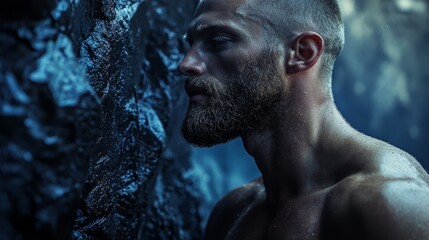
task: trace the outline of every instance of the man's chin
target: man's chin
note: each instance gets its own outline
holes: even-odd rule
[[[239,136],[235,134],[219,133],[212,132],[208,133],[200,132],[197,133],[188,131],[188,128],[184,127],[182,127],[182,135],[187,142],[193,146],[202,148],[207,147],[211,147],[216,145],[225,143],[237,137]]]
[[[190,144],[197,147],[209,147],[227,142],[237,137],[238,137],[239,128],[241,124],[237,123],[240,115],[235,112],[237,108],[230,109],[236,105],[228,101],[223,102],[219,101],[209,101],[212,99],[205,99],[207,100],[200,103],[190,103],[181,129],[183,138]]]

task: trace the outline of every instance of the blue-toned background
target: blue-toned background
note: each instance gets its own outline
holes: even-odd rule
[[[184,78],[175,71],[185,49],[182,37],[199,0],[15,0],[0,2],[0,239],[200,239],[203,227],[214,204],[228,191],[259,176],[253,160],[243,150],[240,140],[208,149],[191,149],[181,136],[179,131],[188,100],[183,89]],[[346,24],[346,47],[337,64],[334,76],[334,95],[339,108],[351,125],[368,135],[382,139],[411,153],[429,170],[427,148],[428,86],[428,0],[340,0]]]
[[[426,138],[429,133],[428,123],[429,117],[429,96],[427,92],[429,88],[429,46],[427,42],[429,38],[429,16],[428,11],[429,5],[427,1],[419,0],[393,0],[389,1],[359,0],[339,0],[346,26],[346,43],[345,48],[337,62],[334,74],[333,90],[337,106],[351,125],[360,131],[370,136],[381,139],[403,149],[413,155],[428,171],[429,167],[428,151],[429,142]],[[226,144],[207,149],[193,149],[193,163],[195,173],[201,177],[198,183],[206,199],[205,203],[201,208],[205,222],[211,209],[217,200],[230,190],[260,175],[252,158],[244,150],[240,139],[238,139]]]

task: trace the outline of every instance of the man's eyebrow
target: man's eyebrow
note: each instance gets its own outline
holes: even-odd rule
[[[183,37],[183,38],[189,42],[193,37],[193,35],[213,30],[217,30],[217,29],[225,31],[239,31],[239,29],[228,24],[222,23],[209,23],[207,24],[198,24],[189,28],[187,32]]]

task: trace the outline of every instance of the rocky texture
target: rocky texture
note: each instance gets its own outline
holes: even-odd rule
[[[83,183],[86,179],[91,155],[91,147],[94,145],[100,120],[100,106],[98,98],[86,78],[84,69],[77,60],[71,40],[67,34],[58,31],[56,22],[49,19],[34,20],[22,19],[15,16],[14,21],[0,23],[0,116],[0,226],[0,239],[64,239],[70,236]]]
[[[181,139],[178,131],[186,103],[183,93],[183,78],[177,76],[176,67],[183,53],[182,35],[195,7],[194,1],[142,0],[53,0],[49,1],[7,1],[0,4],[1,33],[0,86],[0,127],[2,134],[0,138],[0,196],[2,204],[0,208],[1,239],[27,238],[92,239],[198,239],[201,235],[198,199],[199,193],[193,183],[197,176],[191,173],[189,164],[190,148]],[[74,230],[70,232],[76,215]]]
[[[189,168],[187,164],[189,148],[183,144],[178,148],[167,142],[177,144],[178,135],[171,131],[177,131],[177,126],[168,132],[169,125],[174,124],[171,117],[178,109],[176,105],[185,102],[180,97],[183,78],[177,78],[176,67],[181,57],[181,37],[194,6],[188,2],[179,3],[179,1],[117,2],[116,6],[108,1],[103,1],[96,12],[97,19],[94,24],[94,29],[83,42],[80,51],[81,62],[87,66],[88,72],[92,77],[91,82],[102,101],[103,116],[102,133],[96,144],[97,157],[91,168],[88,182],[83,193],[85,199],[81,208],[74,233],[74,238],[85,238],[132,239],[138,236],[142,239],[187,239],[198,238],[200,232],[198,228],[197,204],[179,208],[180,205],[191,203],[195,198],[191,180],[183,178],[183,171]]]

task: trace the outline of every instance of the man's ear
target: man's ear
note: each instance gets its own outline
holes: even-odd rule
[[[294,74],[299,72],[304,71],[312,67],[318,60],[323,50],[324,46],[324,42],[322,37],[318,34],[314,32],[305,32],[294,38],[287,54],[286,68],[287,74]]]

